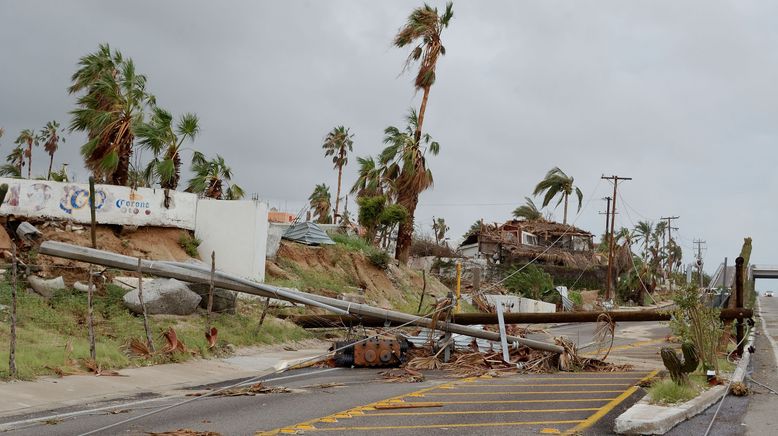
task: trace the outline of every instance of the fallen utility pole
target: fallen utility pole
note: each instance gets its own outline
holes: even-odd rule
[[[578,322],[580,323],[597,322],[599,317],[603,313],[607,315],[615,322],[646,321],[668,321],[672,318],[670,313],[656,310],[640,311],[584,312],[523,313],[503,313],[505,324],[568,323]],[[362,325],[366,327],[381,327],[385,325],[385,320],[376,318],[353,316],[325,315],[289,315],[282,317],[303,327],[310,328],[324,328],[357,325]],[[498,314],[484,313],[460,313],[453,315],[452,321],[457,324],[466,325],[498,325]],[[727,320],[742,318],[750,318],[754,315],[751,309],[739,308],[732,309],[722,309],[720,313],[720,319]]]
[[[431,319],[362,304],[354,303],[290,289],[286,289],[255,282],[217,271],[214,280],[214,286],[260,296],[282,299],[295,303],[319,307],[340,315],[351,314],[370,317],[403,324],[430,327]],[[138,268],[137,259],[106,251],[93,249],[55,241],[46,241],[41,244],[39,252],[41,254],[126,270],[134,270]],[[175,262],[165,262],[144,260],[140,268],[143,273],[197,283],[209,283],[211,279],[209,274],[210,270],[201,266]],[[500,335],[496,332],[485,331],[477,328],[438,321],[435,328],[440,330],[493,341],[500,341]],[[564,352],[563,347],[554,344],[513,336],[507,336],[508,341],[521,344],[531,348],[558,353]]]

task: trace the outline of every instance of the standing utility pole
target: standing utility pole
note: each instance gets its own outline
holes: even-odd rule
[[[614,190],[613,192],[611,213],[609,245],[608,268],[606,290],[606,300],[611,300],[611,292],[613,275],[613,271],[614,243],[614,228],[616,209],[617,188],[619,180],[632,180],[632,178],[613,175],[608,177],[603,175],[601,178],[613,181]]]
[[[703,264],[701,255],[702,249],[702,244],[706,244],[706,241],[696,239],[692,241],[697,246],[697,261],[696,261],[698,269],[699,281],[699,287],[703,289],[703,277],[702,268]]]
[[[676,220],[680,218],[679,216],[669,216],[667,217],[662,217],[659,219],[667,221],[667,241],[664,248],[666,249],[669,244],[670,246],[672,239],[671,232],[673,229],[672,224],[672,220]],[[672,266],[670,262],[670,258],[669,253],[666,259],[666,269],[669,275],[672,273]],[[676,231],[679,228],[675,228]]]
[[[605,232],[606,240],[608,239],[609,229],[610,209],[612,197],[604,197],[603,200],[606,200],[606,211],[604,214],[606,215],[606,219]],[[600,212],[601,216],[604,213]]]

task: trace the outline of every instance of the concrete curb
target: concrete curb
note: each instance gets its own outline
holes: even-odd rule
[[[659,435],[664,434],[678,424],[699,414],[722,399],[727,393],[730,385],[720,385],[706,391],[697,397],[680,405],[664,406],[650,404],[647,396],[642,399],[615,419],[614,431],[619,434]],[[753,329],[749,335],[747,344],[744,353],[732,375],[731,383],[742,382],[746,374],[746,370],[750,361],[750,353],[747,348],[753,344],[755,336]]]

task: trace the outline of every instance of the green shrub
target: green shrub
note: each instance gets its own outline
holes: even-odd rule
[[[184,250],[188,256],[195,258],[199,257],[198,247],[203,242],[200,239],[184,231],[179,238],[179,244]]]
[[[701,389],[695,382],[687,385],[679,385],[668,379],[664,379],[656,382],[648,389],[648,393],[651,403],[666,404],[671,404],[688,401],[700,394]]]
[[[550,275],[534,265],[529,265],[519,272],[517,267],[508,273],[508,277],[504,282],[505,287],[511,292],[529,298],[537,300],[543,299],[544,295],[548,298],[552,296],[547,292],[554,289],[553,279]]]
[[[583,298],[581,292],[578,291],[570,290],[568,294],[569,299],[577,306],[581,306],[583,303]]]
[[[386,269],[389,263],[390,259],[389,255],[384,251],[376,248],[372,248],[367,254],[368,259],[370,263],[377,267],[382,269]]]

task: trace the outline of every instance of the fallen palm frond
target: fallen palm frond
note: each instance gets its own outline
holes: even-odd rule
[[[597,343],[597,350],[595,354],[599,360],[605,360],[612,349],[615,338],[615,332],[616,324],[607,313],[600,313],[597,319],[595,332],[593,340]],[[601,357],[598,356],[605,350]]]
[[[91,359],[83,359],[82,362],[83,366],[90,372],[94,373],[97,376],[121,376],[118,371],[110,370],[106,370],[102,369],[101,365],[95,361]]]
[[[205,332],[205,336],[208,343],[208,349],[211,349],[216,345],[217,341],[218,330],[214,327],[212,327],[207,331]]]
[[[189,429],[182,428],[176,430],[165,432],[147,432],[146,434],[154,436],[221,436],[221,433],[214,432],[208,431],[200,431]]]
[[[283,393],[291,392],[291,390],[285,387],[279,386],[266,386],[261,382],[249,386],[233,388],[217,392],[209,396],[223,396],[227,397],[240,396],[252,396],[260,394]],[[204,393],[191,393],[186,396],[201,396],[206,394]]]
[[[330,383],[324,383],[313,385],[311,385],[301,386],[302,389],[309,389],[316,388],[321,389],[337,387],[343,387],[347,386],[343,383],[337,383],[334,382]]]
[[[434,370],[441,369],[443,364],[436,354],[431,356],[421,356],[415,357],[407,362],[406,368],[413,370]]]
[[[451,304],[451,300],[447,298],[443,298],[438,300],[435,307],[435,310],[431,318],[429,329],[430,330],[429,337],[429,343],[433,344],[435,336],[434,334],[438,321],[442,319],[444,320],[448,319],[452,308]]]
[[[152,353],[147,344],[147,343],[136,338],[131,338],[130,342],[126,347],[130,354],[135,356],[149,358],[147,357],[152,357]]]
[[[172,353],[176,351],[179,351],[183,353],[187,353],[188,351],[184,343],[178,339],[177,335],[175,331],[171,325],[168,330],[162,333],[162,336],[167,340],[167,344],[161,351],[164,353]]]
[[[386,382],[398,382],[413,383],[425,381],[425,376],[420,372],[407,368],[395,368],[378,373],[383,377]]]

